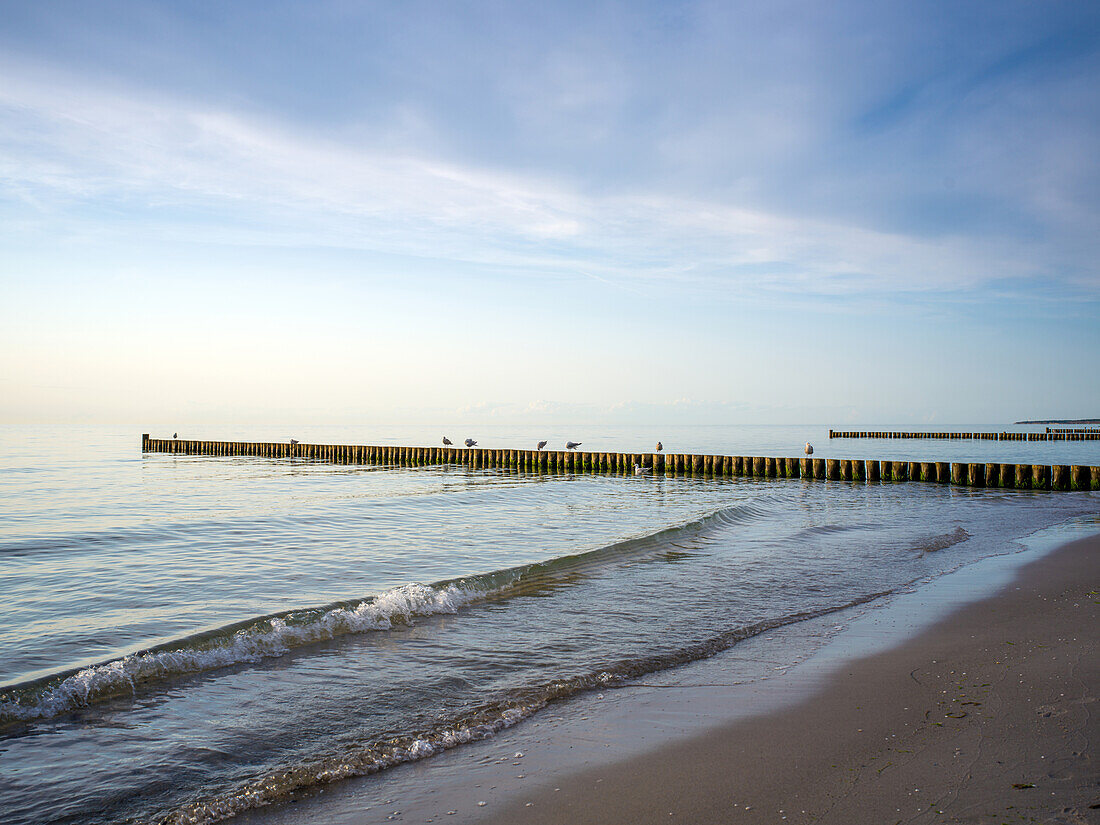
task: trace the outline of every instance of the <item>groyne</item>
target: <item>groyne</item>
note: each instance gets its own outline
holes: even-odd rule
[[[1080,430],[1052,430],[1048,427],[1046,432],[995,432],[991,433],[979,432],[911,432],[889,431],[839,431],[829,430],[829,439],[848,439],[867,438],[874,439],[913,439],[958,440],[1026,441],[1031,442],[1054,441],[1081,441],[1100,440],[1100,431]]]
[[[213,456],[250,456],[264,458],[299,458],[341,464],[409,467],[459,465],[475,469],[505,469],[541,473],[634,474],[636,465],[665,476],[790,478],[861,482],[897,482],[918,481],[976,487],[1053,490],[1100,490],[1100,466],[927,462],[799,457],[801,458],[661,453],[636,453],[408,446],[315,444],[280,442],[214,441],[181,439],[157,439],[142,435],[142,452]]]

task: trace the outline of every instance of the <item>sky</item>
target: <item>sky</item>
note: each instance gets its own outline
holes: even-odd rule
[[[335,2],[69,2],[0,0],[0,423],[44,421],[139,425],[402,422],[809,423],[851,428],[1002,427],[1018,419],[1100,417],[1100,5],[1087,2]]]

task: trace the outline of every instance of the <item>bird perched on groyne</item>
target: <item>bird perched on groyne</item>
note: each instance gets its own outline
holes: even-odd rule
[[[813,446],[808,442],[806,442],[805,447],[805,454],[808,456],[813,454],[814,450]]]
[[[660,452],[663,450],[663,446],[661,442],[659,440],[656,444],[656,452]]]
[[[177,433],[173,433],[172,439],[176,439],[178,438],[178,434]]]
[[[538,442],[537,446],[537,450],[540,451],[544,449],[548,442],[545,440],[543,440]]]
[[[445,435],[442,439],[442,444],[445,446],[450,446],[454,443],[447,437]]]
[[[292,446],[295,445],[299,444],[299,440],[292,438],[288,441]]]
[[[471,438],[467,438],[464,442],[465,446],[469,448],[477,445],[477,442]]]
[[[566,446],[567,450],[573,450],[582,444],[578,442],[567,441]]]

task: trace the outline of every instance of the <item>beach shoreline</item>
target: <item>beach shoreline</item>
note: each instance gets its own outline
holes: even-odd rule
[[[487,823],[738,822],[840,823],[933,822],[1035,822],[1083,823],[1100,821],[1100,787],[1090,745],[1098,733],[1094,702],[1100,659],[1096,654],[1100,627],[1100,536],[1070,542],[1022,568],[1008,587],[958,610],[897,647],[848,663],[832,676],[827,687],[791,707],[742,720],[619,762],[559,778],[499,807],[480,820]]]
[[[1036,736],[1027,724],[1076,725],[1094,697],[1079,689],[1079,705],[1030,695],[1005,681],[1007,671],[976,682],[985,698],[955,690],[955,674],[978,675],[982,645],[1008,651],[996,667],[1023,666],[1049,690],[1066,682],[1053,663],[1031,659],[1035,647],[1061,635],[1083,664],[1091,661],[1097,626],[1096,595],[1082,599],[1099,584],[1100,535],[1075,539],[1096,526],[1083,522],[1045,530],[1022,540],[1024,548],[969,564],[870,605],[775,632],[818,636],[809,653],[795,661],[769,661],[769,634],[744,641],[726,653],[610,690],[577,696],[497,735],[371,776],[339,783],[289,803],[251,811],[232,821],[246,825],[293,825],[320,820],[333,825],[403,822],[762,822],[1030,821],[1039,797],[1056,822],[1095,822],[1091,763],[1087,745],[1065,747],[1076,736],[1059,727],[1051,737]],[[957,787],[956,764],[967,764],[964,746],[949,738],[950,754],[906,744],[917,731],[981,739],[988,735],[974,725],[994,713],[1017,726],[999,739],[1049,745],[1028,764],[1026,752],[1006,761],[1001,774],[980,779],[1021,817],[959,814],[968,797],[917,812],[932,788]],[[1067,773],[1053,795],[1031,774],[1050,765]],[[1064,606],[1068,595],[1078,595],[1079,613],[1045,615],[1052,603]],[[943,652],[929,654],[936,642],[956,644],[962,665]],[[893,801],[893,809],[864,807],[863,796]],[[743,680],[746,659],[769,673]],[[1050,717],[1031,718],[1031,707],[1054,705]],[[1077,679],[1083,685],[1096,685],[1094,670]],[[911,673],[922,679],[926,696],[911,694],[919,685]],[[1073,616],[1080,632],[1062,632]],[[882,791],[882,781],[896,779],[900,786]],[[827,746],[841,749],[839,755],[819,750]],[[926,774],[911,772],[927,761]],[[1079,811],[1065,819],[1062,808]]]

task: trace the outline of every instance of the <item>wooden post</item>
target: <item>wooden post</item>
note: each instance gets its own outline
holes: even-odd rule
[[[814,478],[813,460],[807,457],[799,458],[799,469],[801,478],[810,479]]]
[[[752,464],[754,477],[763,477],[766,472],[766,463],[764,457],[753,457]]]
[[[987,487],[1001,487],[1001,476],[1000,472],[1001,468],[1000,464],[996,463],[987,463],[985,467],[985,482]]]
[[[1050,467],[1046,465],[1032,465],[1032,485],[1033,489],[1041,489],[1046,490],[1050,489],[1051,474],[1050,473]]]
[[[935,462],[935,469],[936,479],[938,483],[950,483],[951,479],[951,472],[950,463],[946,462]]]
[[[908,462],[902,461],[892,461],[891,473],[892,479],[894,482],[908,481]]]
[[[858,459],[852,461],[853,473],[853,480],[863,482],[866,480],[866,467],[865,460]]]
[[[1086,465],[1072,465],[1070,473],[1070,490],[1086,491],[1091,489],[1090,467]]]
[[[1031,465],[1021,464],[1015,464],[1015,487],[1018,489],[1030,489],[1032,485],[1032,474]]]
[[[936,482],[938,478],[937,473],[937,467],[935,462],[921,462],[920,480],[926,482]]]
[[[1069,465],[1055,465],[1052,469],[1051,489],[1063,491],[1070,489],[1070,474],[1071,470]]]
[[[840,479],[847,481],[853,481],[853,470],[852,461],[849,459],[843,459],[840,463]]]
[[[962,463],[951,463],[951,484],[964,485],[967,483],[967,465]]]
[[[826,460],[826,478],[829,480],[839,480],[840,476],[840,463],[838,459],[830,458]]]
[[[881,480],[880,469],[880,461],[876,460],[866,460],[867,480],[873,482],[877,482]]]
[[[813,476],[815,479],[824,480],[826,479],[826,459],[812,459],[813,467]]]
[[[968,475],[967,482],[969,486],[976,487],[984,487],[986,483],[985,480],[985,463],[968,463]]]

